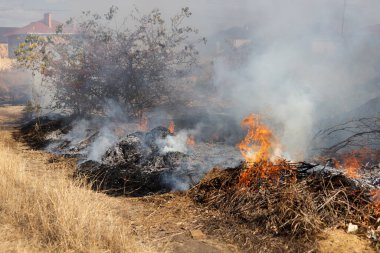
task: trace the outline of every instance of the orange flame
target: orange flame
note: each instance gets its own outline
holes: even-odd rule
[[[139,123],[138,129],[141,131],[145,132],[148,131],[149,127],[148,117],[145,115],[143,115],[140,120]]]
[[[271,146],[271,141],[273,136],[271,131],[265,126],[261,124],[257,118],[252,114],[251,114],[242,120],[241,125],[244,128],[248,128],[248,132],[243,140],[238,146],[242,154],[248,165],[253,163],[262,161],[269,160],[270,156]]]
[[[279,181],[279,171],[286,169],[290,169],[290,167],[285,160],[280,160],[276,161],[277,165],[270,160],[273,151],[273,147],[277,147],[281,146],[274,143],[274,137],[271,130],[260,122],[257,116],[251,114],[242,120],[241,125],[244,128],[248,128],[248,132],[242,142],[237,145],[241,153],[245,160],[247,168],[241,173],[239,183],[250,187],[254,180],[259,179],[268,178],[275,179],[275,181]]]
[[[341,163],[336,164],[343,169],[345,170],[345,174],[349,177],[354,178],[360,178],[360,176],[359,172],[362,167],[363,162],[369,160],[371,160],[371,155],[372,157],[373,153],[370,149],[366,148],[360,148],[362,149],[352,151],[339,156],[338,159]]]
[[[196,142],[195,143],[195,139],[193,135],[189,135],[186,142],[188,146],[194,146]]]
[[[346,175],[351,178],[358,178],[360,177],[359,173],[358,173],[361,167],[361,166],[358,159],[356,157],[352,156],[350,156],[343,161],[343,165],[346,171]]]
[[[169,124],[169,125],[168,129],[171,134],[174,134],[175,132],[175,125],[173,120],[171,120]]]

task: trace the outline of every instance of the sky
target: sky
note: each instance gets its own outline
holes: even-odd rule
[[[76,17],[83,11],[91,10],[92,12],[104,13],[113,5],[119,7],[119,16],[127,16],[136,7],[143,12],[147,12],[155,8],[159,8],[163,13],[170,16],[177,12],[183,7],[189,6],[193,14],[193,18],[195,24],[200,25],[206,30],[214,29],[215,26],[223,26],[227,21],[232,25],[241,22],[242,12],[246,17],[248,13],[245,8],[247,0],[233,1],[213,0],[205,1],[165,0],[136,0],[132,1],[114,0],[81,0],[77,1],[73,0],[0,0],[0,26],[23,26],[28,24],[33,21],[40,20],[45,12],[52,12],[53,18],[59,21],[64,21],[71,17]]]
[[[273,8],[273,15],[276,17],[281,14],[284,3],[291,8],[304,3],[312,5],[316,1],[282,0],[193,0],[132,0],[128,1],[124,0],[0,0],[0,27],[5,26],[15,26],[17,27],[26,25],[33,21],[40,20],[45,12],[52,12],[53,18],[59,21],[65,21],[70,17],[74,17],[80,15],[81,11],[88,10],[100,13],[105,13],[111,5],[119,6],[119,12],[120,16],[127,16],[135,6],[141,10],[146,12],[154,8],[160,8],[164,14],[171,16],[183,7],[188,6],[193,13],[192,22],[199,29],[205,33],[213,32],[223,28],[245,23],[257,17],[259,19],[261,10],[263,6]],[[346,1],[346,15],[353,15],[363,17],[360,26],[372,25],[380,22],[380,15],[377,15],[380,9],[380,1],[376,0],[330,0],[328,2],[334,10],[338,9],[343,11],[344,2]],[[337,19],[340,19],[341,13],[337,13]],[[330,11],[326,9],[321,11]]]

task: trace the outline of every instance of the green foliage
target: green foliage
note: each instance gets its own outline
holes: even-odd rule
[[[33,73],[38,72],[44,75],[50,60],[48,47],[51,41],[51,37],[43,37],[36,35],[28,35],[23,43],[20,43],[18,47],[15,52],[16,57],[19,64],[24,67],[33,71]]]

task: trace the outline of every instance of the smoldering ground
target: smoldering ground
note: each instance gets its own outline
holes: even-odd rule
[[[162,146],[163,150],[189,152],[184,146],[185,139],[192,132],[199,141],[203,142],[214,138],[215,133],[220,136],[216,140],[220,140],[232,147],[241,139],[243,133],[239,125],[240,120],[249,113],[257,113],[271,127],[283,146],[283,156],[291,160],[305,159],[315,154],[312,150],[312,137],[317,130],[335,124],[344,119],[346,114],[371,99],[379,96],[378,81],[379,52],[378,39],[374,26],[379,20],[373,10],[380,6],[374,1],[296,1],[242,1],[233,4],[233,11],[229,13],[231,18],[226,21],[225,17],[232,3],[221,2],[218,6],[211,3],[189,3],[193,16],[190,23],[200,29],[205,28],[210,43],[206,44],[206,50],[215,51],[213,35],[232,26],[245,26],[250,27],[247,35],[251,48],[243,53],[247,56],[238,68],[231,67],[225,55],[202,56],[213,62],[212,67],[211,84],[213,88],[206,91],[216,100],[225,104],[219,107],[211,103],[200,103],[200,110],[204,110],[203,116],[189,114],[189,109],[184,107],[180,114],[186,115],[177,119],[178,136],[164,140]],[[115,104],[105,111],[107,120],[102,120],[99,124],[80,122],[72,130],[86,132],[80,124],[97,125],[98,131],[93,143],[84,149],[88,159],[98,160],[108,147],[116,143],[122,137],[115,135],[115,129],[128,123],[126,115],[122,120],[115,120],[112,111],[120,105]],[[173,112],[158,107],[154,112],[170,116],[164,120],[152,124],[151,129],[156,125],[167,125]],[[187,97],[190,102],[206,96],[196,89]],[[167,4],[159,5],[164,13],[170,13],[172,8],[166,8]],[[66,138],[76,138],[77,134],[70,133]],[[127,133],[130,129],[124,126],[122,132]],[[212,10],[214,14],[210,17],[205,15]],[[148,8],[141,1],[139,7]],[[122,109],[116,115],[123,115]],[[350,115],[350,117],[360,117],[360,115]]]

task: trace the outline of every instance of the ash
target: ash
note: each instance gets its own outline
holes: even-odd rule
[[[83,160],[79,163],[76,175],[82,177],[88,178],[98,190],[106,190],[109,194],[120,195],[139,196],[157,193],[186,190],[200,181],[209,170],[215,167],[233,167],[238,165],[241,161],[240,153],[233,147],[221,144],[199,143],[187,148],[186,152],[171,151],[167,152],[163,150],[164,146],[163,144],[168,137],[174,137],[166,127],[157,127],[148,132],[137,132],[127,135],[119,141],[106,150],[99,161],[91,160]]]

